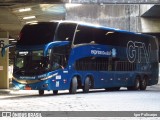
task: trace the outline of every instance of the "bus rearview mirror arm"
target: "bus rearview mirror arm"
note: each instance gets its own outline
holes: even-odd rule
[[[5,53],[5,49],[11,47],[13,47],[17,44],[7,44],[9,45],[5,45],[1,50],[1,56],[4,57]]]

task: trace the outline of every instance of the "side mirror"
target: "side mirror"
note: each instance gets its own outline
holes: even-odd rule
[[[14,44],[10,44],[5,46],[4,46],[1,51],[1,56],[4,57],[5,53],[5,49],[10,47],[14,47],[16,45]]]

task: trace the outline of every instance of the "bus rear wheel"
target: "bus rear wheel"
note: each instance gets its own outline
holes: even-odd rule
[[[69,92],[71,94],[76,94],[78,82],[77,84],[77,77],[76,76],[72,78],[70,87]]]
[[[53,94],[56,95],[58,94],[58,90],[53,90]]]
[[[140,88],[140,78],[138,77],[136,77],[134,84],[134,86],[128,87],[126,88],[129,90],[139,90]]]
[[[44,90],[39,90],[39,95],[42,95],[40,96],[44,95]]]
[[[88,93],[91,86],[91,80],[89,76],[87,76],[85,80],[83,91],[84,93]]]
[[[140,82],[140,90],[146,90],[147,84],[147,77],[144,77]]]

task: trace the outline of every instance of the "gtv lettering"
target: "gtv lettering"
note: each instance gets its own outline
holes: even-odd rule
[[[143,51],[143,55],[145,59],[146,63],[147,63],[151,62],[149,61],[150,59],[151,48],[151,44],[148,45],[148,47],[146,47],[145,43],[141,42],[136,42],[138,41],[132,42],[134,41],[129,41],[127,44],[127,50],[126,48],[127,57],[130,63],[131,61],[131,63],[136,62],[141,63],[142,59],[142,53]]]

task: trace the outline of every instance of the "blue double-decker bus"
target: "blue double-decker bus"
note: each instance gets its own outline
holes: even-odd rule
[[[156,38],[152,36],[141,34],[99,26],[92,25],[73,22],[61,21],[56,21],[54,22],[41,22],[34,24],[28,24],[23,27],[20,33],[19,39],[16,45],[16,54],[14,64],[13,79],[13,83],[16,88],[26,90],[38,90],[40,95],[44,95],[44,90],[53,90],[53,94],[57,94],[59,90],[69,90],[69,93],[74,94],[76,93],[77,89],[82,89],[85,93],[92,89],[118,90],[122,87],[127,87],[128,90],[145,90],[147,86],[154,85],[158,83],[158,65],[159,61],[158,50],[158,42]]]

